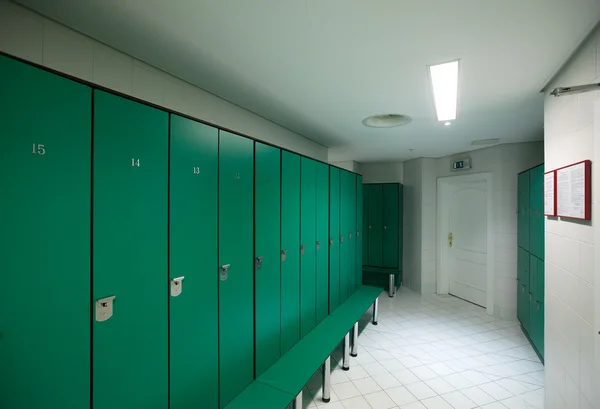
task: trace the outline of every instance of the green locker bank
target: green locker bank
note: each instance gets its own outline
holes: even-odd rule
[[[361,286],[363,233],[362,178],[355,174],[219,128],[0,55],[0,166],[6,177],[0,181],[3,199],[0,203],[1,248],[0,289],[0,408],[5,409],[104,409],[169,409],[223,408]]]
[[[540,165],[518,174],[518,243],[517,280],[518,284],[517,305],[517,315],[524,331],[534,348],[543,360],[544,354],[544,286],[545,279],[544,268],[544,248],[545,222],[543,196],[544,166]]]
[[[363,184],[362,195],[362,202],[363,214],[362,225],[365,233],[362,239],[361,247],[363,272],[362,283],[380,285],[387,288],[389,283],[388,278],[389,274],[395,274],[395,286],[400,285],[402,281],[402,239],[403,185],[398,183]]]

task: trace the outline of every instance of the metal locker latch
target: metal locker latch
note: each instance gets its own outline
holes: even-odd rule
[[[522,293],[524,293],[525,286],[524,288],[523,284],[521,287],[522,289]]]
[[[352,233],[349,233],[349,238],[351,241],[352,237]]]
[[[220,280],[223,281],[227,280],[228,276],[228,271],[230,267],[230,264],[225,264],[227,265],[222,265],[220,268]]]
[[[385,225],[383,226],[384,230],[387,230],[387,225]]]
[[[529,301],[532,301],[532,293],[529,293]]]
[[[316,244],[316,250],[319,251],[320,247],[320,241],[317,241]]]
[[[304,255],[305,246],[303,245],[302,244],[300,249],[301,251],[301,255]]]
[[[284,262],[286,261],[287,254],[288,250],[282,250],[281,253],[281,261]]]
[[[331,238],[329,240],[329,245],[332,246],[334,242],[334,240],[335,239]]]
[[[261,268],[262,264],[263,256],[258,256],[260,257],[256,257],[256,268],[257,270]]]
[[[342,234],[340,237],[340,242],[344,242],[343,241],[344,236]]]
[[[356,233],[356,237],[359,237],[360,232],[358,230]]]
[[[182,291],[182,281],[184,280],[184,276],[180,276],[182,277],[175,278],[171,280],[171,295],[172,297],[176,297],[180,295]]]
[[[372,227],[372,225],[369,225],[368,228],[371,229]]]
[[[116,297],[115,295],[96,300],[96,321],[101,322],[105,321],[112,317],[113,313],[113,302]]]

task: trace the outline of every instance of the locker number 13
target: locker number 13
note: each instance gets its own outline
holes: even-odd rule
[[[32,154],[43,155],[45,155],[46,151],[44,145],[42,144],[34,144],[36,143],[32,144]]]
[[[131,161],[131,166],[134,167],[140,167],[140,159],[138,159],[132,158]]]

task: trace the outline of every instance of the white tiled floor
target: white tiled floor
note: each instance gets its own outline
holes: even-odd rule
[[[380,298],[380,310],[379,325],[373,326],[370,322],[370,312],[363,317],[360,324],[362,331],[359,337],[359,353],[357,358],[350,358],[350,371],[341,370],[341,346],[332,355],[331,403],[323,403],[321,396],[321,373],[316,373],[303,392],[304,408],[333,409],[467,409],[475,408],[496,409],[543,409],[544,368],[523,334],[517,321],[507,321],[486,315],[484,309],[450,296],[422,296],[402,287],[392,300],[384,293]]]

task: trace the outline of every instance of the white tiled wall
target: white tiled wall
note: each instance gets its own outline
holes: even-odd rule
[[[594,244],[600,236],[600,229],[596,226],[600,215],[597,198],[600,191],[600,154],[600,92],[593,92],[556,98],[548,94],[555,87],[587,84],[600,82],[600,28],[582,46],[549,87],[545,99],[545,161],[547,170],[553,169],[586,159],[593,160],[593,222],[575,222],[551,218],[546,221],[546,317],[545,340],[546,386],[546,409],[600,408],[600,334],[600,289],[600,266],[594,262],[599,253]]]
[[[327,161],[327,148],[291,131],[159,70],[70,29],[5,0],[0,0],[0,50],[12,55],[114,90],[256,138],[323,161]]]

